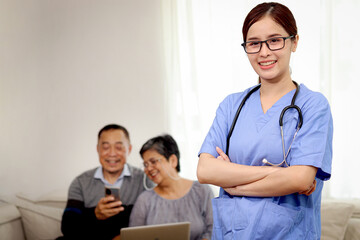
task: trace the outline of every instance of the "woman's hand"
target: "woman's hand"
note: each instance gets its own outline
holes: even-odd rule
[[[197,170],[197,177],[200,183],[212,184],[218,186],[225,188],[228,187],[232,187],[245,184],[248,184],[262,179],[278,170],[278,168],[271,167],[267,166],[251,166],[239,164],[231,162],[228,156],[218,147],[216,147],[216,150],[219,155],[220,156],[216,157],[208,153],[201,153],[199,158]]]
[[[219,155],[217,158],[218,159],[223,160],[227,162],[231,162],[228,156],[218,147],[216,147],[216,150]]]
[[[219,155],[217,158],[218,159],[222,160],[226,162],[230,162],[230,161],[229,157],[224,153],[226,152],[222,152],[224,151],[218,147],[216,147],[216,150]],[[238,191],[238,187],[236,186],[234,187],[224,188],[225,191],[231,195],[236,196],[240,196],[240,192]]]
[[[239,186],[234,186],[236,187],[224,188],[224,191],[230,194],[230,195],[237,196],[242,196],[242,195],[239,188],[241,187]]]
[[[310,195],[315,191],[316,187],[316,182],[315,178],[312,185],[308,190],[304,191],[298,193],[300,194],[304,194],[308,196]]]

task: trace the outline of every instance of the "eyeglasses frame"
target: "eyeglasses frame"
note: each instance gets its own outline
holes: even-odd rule
[[[270,38],[266,40],[262,41],[248,41],[241,44],[243,46],[244,50],[247,54],[255,54],[260,52],[262,48],[263,44],[264,43],[265,43],[269,50],[274,51],[280,50],[284,48],[285,46],[285,41],[288,39],[290,39],[296,36],[294,35],[290,35],[292,36],[284,37],[276,37]],[[280,38],[284,40],[284,44],[283,47],[276,49],[270,49],[269,45],[267,41],[271,40],[272,39],[278,39],[276,38]],[[251,43],[252,42],[256,42],[260,43],[260,46],[259,51],[255,52],[250,52],[250,53],[246,51],[246,45],[247,43]]]
[[[153,164],[151,160],[150,160],[145,163],[143,163],[144,170],[147,170],[150,166],[153,167],[157,165],[157,163],[161,161],[160,157],[159,159],[153,159],[153,163],[154,162]],[[144,165],[147,164],[147,166]]]

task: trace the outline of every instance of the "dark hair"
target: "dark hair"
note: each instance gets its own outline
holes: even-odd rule
[[[109,124],[105,126],[99,131],[98,136],[98,140],[99,140],[101,135],[104,131],[113,130],[119,130],[123,131],[123,134],[124,132],[126,138],[127,138],[130,144],[130,138],[129,133],[125,127],[115,124]]]
[[[263,3],[258,5],[251,10],[248,14],[244,21],[243,28],[242,27],[243,39],[245,43],[246,41],[248,31],[251,26],[265,16],[269,16],[277,23],[284,28],[286,32],[290,35],[297,35],[297,28],[295,19],[291,11],[285,6],[279,3],[273,2],[269,2],[267,3]]]
[[[175,154],[176,158],[177,156],[178,162],[176,168],[177,172],[180,172],[180,154],[177,143],[176,142],[173,138],[173,137],[167,134],[163,135],[152,138],[145,143],[143,145],[140,151],[140,154],[142,158],[145,151],[150,150],[154,150],[163,156],[168,160],[171,155]]]

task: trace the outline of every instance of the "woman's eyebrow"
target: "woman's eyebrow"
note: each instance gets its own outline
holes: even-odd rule
[[[268,38],[264,39],[265,40],[270,38],[282,36],[282,34],[281,34],[276,33],[272,34],[266,37]],[[252,37],[247,39],[249,40],[247,41],[260,41],[260,38],[256,37]]]

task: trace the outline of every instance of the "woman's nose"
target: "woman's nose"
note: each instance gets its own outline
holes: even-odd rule
[[[261,55],[259,56],[265,57],[269,55],[270,55],[271,51],[268,46],[266,42],[262,42],[261,44],[262,44],[259,54]]]

